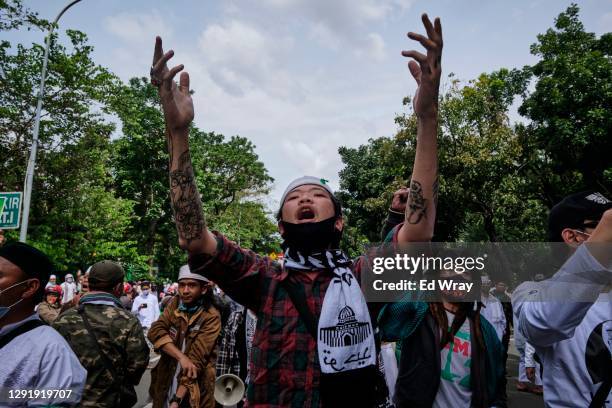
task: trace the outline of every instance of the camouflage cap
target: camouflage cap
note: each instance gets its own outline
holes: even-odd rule
[[[123,268],[119,264],[109,260],[104,260],[99,262],[98,262],[91,266],[89,274],[89,281],[90,285],[99,286],[109,286],[123,281],[125,275]]]

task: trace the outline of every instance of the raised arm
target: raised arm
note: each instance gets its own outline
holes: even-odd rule
[[[179,239],[179,246],[191,254],[207,253],[212,254],[216,248],[216,239],[207,228],[200,197],[196,185],[189,149],[189,128],[194,116],[193,102],[189,90],[189,75],[185,72],[181,73],[178,87],[174,79],[177,73],[183,70],[184,66],[180,65],[168,69],[167,62],[174,54],[172,50],[164,54],[161,37],[157,37],[150,75],[152,84],[158,87],[166,124],[166,131],[170,158],[169,165],[171,205],[174,213]]]
[[[401,52],[403,56],[413,58],[408,65],[411,73],[417,82],[418,86],[414,99],[414,111],[417,117],[417,138],[416,153],[405,213],[405,221],[398,234],[398,242],[421,242],[430,241],[432,237],[435,223],[438,188],[437,136],[438,118],[438,99],[441,70],[441,57],[443,45],[441,23],[437,17],[433,25],[427,15],[423,13],[422,20],[426,30],[427,36],[409,32],[408,37],[419,42],[427,51],[426,55],[414,50]]]
[[[512,302],[519,327],[518,328],[530,343],[537,346],[549,346],[555,343],[572,337],[576,329],[600,294],[608,292],[612,279],[612,210],[607,210],[603,215],[597,227],[586,242],[578,247],[574,253],[554,276],[542,282],[521,284],[512,294]]]

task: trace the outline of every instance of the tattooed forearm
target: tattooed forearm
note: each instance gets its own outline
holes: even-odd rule
[[[169,168],[170,170],[173,162],[174,155],[173,146],[173,142],[172,138],[168,129],[166,127],[166,138],[168,146],[169,156]]]
[[[423,191],[421,183],[413,180],[411,183],[410,188],[405,217],[407,224],[418,224],[422,219],[427,218],[426,209],[427,211],[427,201],[423,195]]]
[[[437,208],[438,204],[439,183],[439,176],[436,176],[436,178],[432,187],[433,189],[433,198],[434,208]]]
[[[178,167],[170,172],[171,202],[179,237],[185,240],[188,244],[192,241],[203,237],[203,231],[206,226],[203,214],[201,201],[196,187],[193,169],[191,162],[189,151],[187,150],[180,155],[179,160]]]

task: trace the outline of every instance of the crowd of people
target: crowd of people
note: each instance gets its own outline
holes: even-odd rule
[[[170,161],[170,196],[181,248],[188,253],[188,263],[177,272],[177,283],[155,288],[150,282],[127,282],[121,265],[109,259],[95,263],[84,274],[67,275],[59,286],[49,258],[38,249],[23,243],[10,243],[0,247],[0,404],[10,406],[132,407],[137,401],[135,390],[147,368],[151,368],[150,397],[154,407],[215,407],[215,379],[224,374],[235,374],[248,385],[242,403],[255,407],[507,407],[506,367],[511,334],[521,355],[517,388],[542,395],[548,407],[611,407],[612,293],[612,201],[597,191],[580,192],[567,197],[550,210],[548,230],[550,241],[566,244],[567,259],[552,276],[535,276],[509,293],[507,283],[444,268],[433,272],[438,279],[459,282],[478,280],[478,301],[466,301],[465,290],[439,290],[435,299],[415,299],[393,302],[366,302],[360,283],[370,260],[365,255],[351,261],[339,247],[344,225],[342,205],[324,178],[305,176],[292,181],[283,193],[277,219],[285,256],[279,261],[262,256],[208,229],[190,158],[188,133],[193,114],[188,74],[181,73],[178,85],[173,79],[184,67],[166,67],[174,52],[163,52],[161,39],[157,37],[151,74],[152,85],[157,86],[166,122]],[[409,187],[396,192],[381,234],[391,244],[432,241],[438,200],[437,127],[437,101],[441,70],[442,32],[439,18],[432,23],[424,14],[425,35],[410,33],[428,52],[404,51],[403,55],[413,59],[408,66],[419,87],[413,103],[418,122],[416,153]],[[571,300],[551,302],[553,292]]]

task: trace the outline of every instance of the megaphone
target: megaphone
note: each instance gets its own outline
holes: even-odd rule
[[[215,388],[214,395],[215,401],[223,406],[231,406],[236,404],[243,398],[245,391],[245,386],[243,381],[237,376],[233,374],[224,374],[217,378],[215,382]]]

